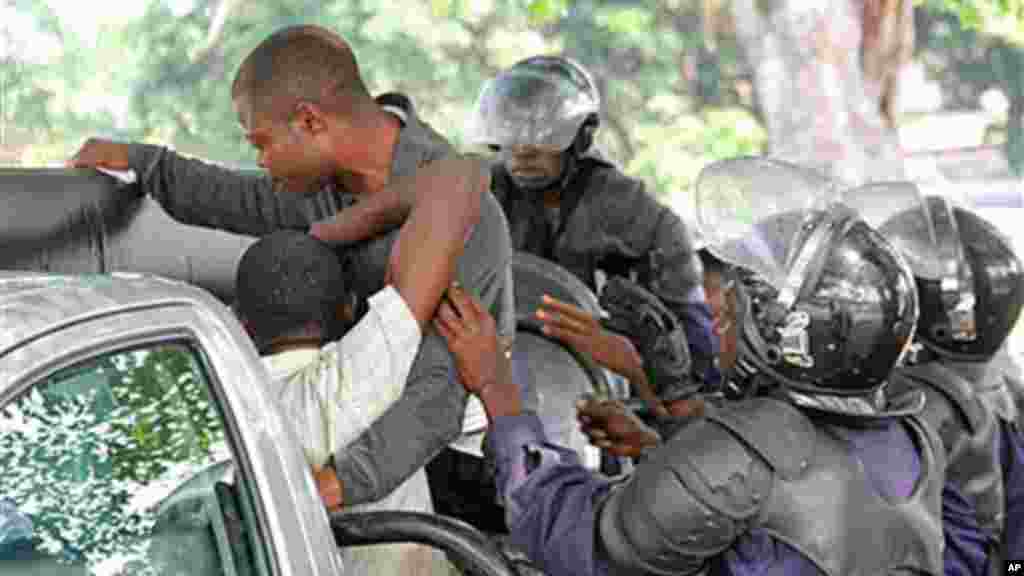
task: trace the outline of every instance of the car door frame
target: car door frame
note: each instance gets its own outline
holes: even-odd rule
[[[128,348],[186,341],[195,347],[222,413],[238,469],[252,489],[257,516],[271,574],[285,576],[333,576],[344,573],[327,518],[298,444],[268,395],[269,377],[252,344],[227,309],[218,303],[209,307],[185,299],[123,308],[78,319],[26,342],[0,357],[0,375],[7,375],[7,383],[0,393],[0,406],[49,375],[79,362]]]

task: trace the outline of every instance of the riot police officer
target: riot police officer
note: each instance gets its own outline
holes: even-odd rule
[[[468,143],[498,152],[492,175],[492,189],[507,217],[514,249],[553,261],[569,271],[596,293],[602,292],[602,303],[627,312],[608,319],[605,326],[626,337],[597,342],[598,330],[574,339],[559,335],[551,320],[558,318],[558,309],[543,307],[548,316],[540,318],[555,339],[615,371],[620,368],[605,361],[606,357],[641,358],[648,379],[668,411],[691,396],[695,387],[704,383],[717,384],[719,376],[714,360],[719,350],[711,328],[711,314],[702,292],[700,263],[695,254],[690,235],[676,213],[653,198],[641,182],[623,174],[592,147],[600,122],[600,97],[593,79],[578,63],[564,57],[536,56],[515,63],[483,86],[468,125]],[[493,483],[478,445],[448,447],[427,467],[436,511],[460,518],[486,531],[503,531],[503,511],[493,504]],[[656,317],[665,329],[657,338],[643,338],[636,319]],[[629,374],[621,374],[630,377],[635,396],[643,385]],[[669,318],[650,299],[657,299],[675,318]],[[529,362],[528,358],[513,358],[513,362]]]
[[[745,157],[713,164],[703,171],[697,187],[700,219],[713,253],[740,270],[736,284],[738,356],[727,390],[733,400],[713,407],[652,450],[629,478],[603,478],[580,468],[574,454],[547,443],[539,423],[521,411],[485,312],[460,293],[441,307],[437,321],[453,352],[466,389],[482,398],[490,420],[490,441],[499,465],[498,484],[506,503],[513,541],[547,573],[567,575],[640,574],[880,574],[901,571],[938,576],[943,573],[942,503],[945,460],[940,436],[918,415],[926,398],[919,389],[890,395],[885,380],[909,350],[919,314],[913,274],[896,249],[849,207],[808,201],[827,198],[830,184],[826,179],[783,163]]]
[[[693,239],[678,216],[648,193],[643,183],[625,175],[596,151],[592,143],[600,124],[600,95],[590,74],[577,63],[565,57],[537,56],[519,61],[483,86],[467,129],[471,145],[490,147],[497,155],[491,187],[506,212],[515,249],[557,262],[599,293],[608,277],[627,277],[662,301],[682,323],[690,357],[685,369],[693,371],[699,379],[717,383],[718,375],[713,361],[717,353],[717,343],[711,333],[710,312],[702,294],[700,262],[693,249]],[[669,401],[689,395],[683,378],[663,378],[685,389],[657,389],[660,396]],[[646,362],[657,361],[641,348]]]
[[[1009,375],[991,360],[1004,351],[1006,340],[1018,320],[1024,300],[1024,267],[1006,238],[995,227],[971,211],[938,196],[922,197],[913,183],[875,184],[844,192],[845,203],[859,207],[878,223],[879,231],[901,250],[913,270],[920,303],[920,320],[916,338],[919,347],[909,365],[893,373],[893,388],[921,387],[929,398],[923,416],[940,434],[947,453],[948,491],[952,492],[943,509],[947,542],[945,557],[951,573],[970,575],[1002,574],[1004,560],[1024,557],[1024,446],[1019,428],[1019,407],[1012,395],[1020,386],[1008,386]]]

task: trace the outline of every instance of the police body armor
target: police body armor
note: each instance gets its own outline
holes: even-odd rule
[[[1021,405],[1024,400],[1024,382],[1021,377],[1021,371],[1008,351],[1004,346],[989,363],[988,368],[980,383],[975,382],[975,389],[983,401],[994,410],[996,414],[1020,433],[1024,428],[1022,421]]]
[[[695,189],[698,221],[712,253],[742,271],[736,282],[737,361],[725,392],[738,398],[679,431],[600,506],[599,533],[614,573],[692,574],[731,561],[724,553],[745,538],[765,537],[788,546],[777,549],[781,561],[791,550],[829,576],[908,573],[943,574],[942,495],[946,462],[940,437],[918,416],[925,398],[919,390],[897,398],[886,395],[885,381],[907,351],[917,325],[918,307],[912,272],[893,247],[849,207],[835,203],[834,184],[819,174],[780,161],[763,158],[735,158],[714,163],[702,170]],[[889,432],[909,435],[910,447],[919,455],[920,469],[909,495],[879,496],[854,441],[866,430],[883,427]]]
[[[725,406],[684,429],[651,456],[651,462],[636,471],[631,480],[616,488],[600,506],[599,538],[617,574],[680,574],[700,570],[700,563],[687,567],[682,557],[705,559],[718,556],[749,530],[760,529],[800,552],[826,575],[918,573],[940,576],[943,572],[941,503],[945,462],[940,438],[919,418],[902,416],[921,451],[921,472],[911,496],[892,503],[870,491],[870,480],[848,446],[828,425],[784,401],[760,397]]]
[[[929,397],[925,418],[940,431],[947,453],[948,463],[947,476],[973,507],[977,523],[987,539],[989,567],[999,566],[1005,527],[1005,488],[999,438],[1002,426],[1017,427],[1019,406],[1013,396],[1019,389],[1009,372],[1014,368],[1006,350],[1006,341],[1024,306],[1024,269],[1011,244],[994,226],[971,211],[955,205],[942,196],[922,196],[912,183],[901,183],[902,193],[893,185],[866,185],[843,194],[871,212],[880,232],[896,245],[912,268],[921,306],[917,337],[923,356],[916,366],[898,372],[905,387],[908,383],[922,386]]]
[[[609,311],[613,315],[605,326],[627,336],[639,346],[647,366],[654,367],[652,383],[658,396],[670,401],[689,396],[697,385],[692,376],[693,362],[684,330],[673,308],[685,303],[689,295],[700,283],[701,268],[687,233],[678,217],[647,194],[640,183],[623,175],[603,159],[591,154],[579,159],[578,168],[562,193],[557,226],[551,227],[541,199],[518,191],[502,166],[494,167],[491,188],[506,212],[514,249],[558,263],[595,292],[600,292],[603,305],[608,298],[620,303],[630,300],[628,307],[654,309],[643,305],[654,297],[668,306],[657,306],[657,316],[666,320],[660,323],[658,344],[649,338],[639,338],[632,318],[615,317],[622,305]],[[624,281],[630,287],[606,296],[607,288],[622,289]]]
[[[506,212],[514,248],[557,262],[583,281],[595,292],[600,292],[598,270],[606,275],[627,277],[643,286],[651,286],[659,297],[671,304],[681,303],[687,294],[701,282],[701,269],[692,242],[678,217],[648,194],[641,183],[622,174],[612,164],[592,153],[579,159],[577,168],[561,192],[557,226],[551,226],[540,198],[519,192],[503,167],[496,165],[492,174],[492,190]],[[672,253],[656,253],[662,239],[683,244],[671,246]]]
[[[1005,496],[1002,470],[997,447],[999,432],[998,415],[983,402],[969,381],[937,362],[929,362],[899,369],[894,373],[892,380],[893,393],[897,393],[899,388],[920,387],[927,397],[926,406],[921,416],[939,435],[946,453],[947,465],[947,481],[952,482],[973,507],[979,524],[989,538],[989,554],[996,554],[1004,531]]]

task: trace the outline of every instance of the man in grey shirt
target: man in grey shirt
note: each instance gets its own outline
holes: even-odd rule
[[[408,213],[410,199],[388,188],[388,183],[452,152],[448,142],[418,118],[408,97],[392,93],[372,98],[363,83],[351,47],[332,31],[312,26],[285,27],[268,38],[245,59],[233,84],[232,95],[242,125],[268,175],[236,172],[179,155],[164,147],[89,140],[70,162],[74,166],[135,171],[140,192],[154,197],[173,218],[184,223],[257,236],[281,229],[307,230],[321,239],[344,247],[342,258],[362,299],[385,287],[385,275],[397,231],[360,243],[370,232],[397,227]],[[418,471],[447,444],[460,437],[467,398],[462,387],[452,383],[457,378],[446,342],[432,329],[426,332],[402,398],[353,444],[337,454],[334,473],[316,478],[330,506],[363,504],[382,500]],[[463,256],[458,260],[455,281],[478,296],[499,320],[506,345],[510,345],[514,327],[508,226],[499,204],[487,193],[481,200],[480,221],[467,239]]]

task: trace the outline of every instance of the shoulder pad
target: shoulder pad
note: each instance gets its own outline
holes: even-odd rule
[[[781,478],[789,481],[797,479],[808,469],[809,463],[813,458],[816,441],[816,431],[811,421],[795,407],[786,402],[769,398],[760,397],[728,405],[722,409],[710,413],[707,417],[731,431],[765,460]]]
[[[1006,402],[996,407],[997,413],[1005,420],[1011,423],[1017,423],[1021,416],[1022,408],[1024,408],[1024,403],[1022,403],[1022,391],[1024,391],[1024,384],[1018,377],[1004,372],[1003,377],[1005,394],[1007,398]]]
[[[901,378],[911,383],[926,387],[939,393],[952,405],[966,425],[968,434],[973,435],[984,425],[985,417],[983,406],[978,402],[971,383],[959,375],[935,362],[926,363],[900,368],[893,372],[892,380],[897,381]]]
[[[639,347],[649,379],[659,397],[669,401],[691,396],[700,386],[700,382],[692,382],[689,377],[692,364],[685,333],[678,319],[656,296],[630,280],[619,276],[609,278],[601,293],[599,301],[602,307],[610,316],[601,322],[605,328],[626,335]]]
[[[762,502],[767,500],[773,479],[771,471],[766,463],[717,422],[703,419],[691,424],[653,452],[649,458],[636,467],[629,479],[610,493],[599,509],[599,539],[616,567],[641,567],[647,573],[671,574],[695,558],[705,558],[726,550],[746,529],[746,523],[760,511]]]
[[[646,190],[644,182],[626,174],[613,165],[593,159],[587,159],[592,161],[583,163],[579,169],[584,177],[587,191],[585,196],[594,195],[599,195],[607,201],[621,203],[632,203],[646,199],[655,200]]]

